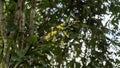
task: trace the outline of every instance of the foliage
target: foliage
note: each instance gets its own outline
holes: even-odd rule
[[[120,8],[120,4],[119,0],[0,0],[0,8],[0,21],[0,53],[0,66],[3,68],[34,68],[112,68],[116,67],[119,68],[119,59],[110,58],[111,54],[116,54],[116,57],[120,55],[118,50],[116,53],[110,51],[111,46],[119,48],[119,40],[116,38],[120,36],[119,30]],[[110,16],[110,20],[106,21],[108,22],[103,22],[105,14],[106,15]],[[110,38],[106,35],[111,35],[115,37],[111,38]]]

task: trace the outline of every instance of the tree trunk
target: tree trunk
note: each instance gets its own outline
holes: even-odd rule
[[[31,4],[32,8],[31,6],[30,18],[30,27],[29,25],[30,31],[29,32],[30,36],[33,35],[34,31],[34,27],[35,19],[34,21],[35,17],[35,8],[36,4],[35,0],[31,0]]]
[[[17,40],[18,44],[18,47],[22,49],[23,47],[24,49],[24,42],[25,44],[24,39],[25,25],[25,15],[24,11],[25,5],[25,0],[18,0],[17,3],[16,16],[15,23],[17,27],[18,25],[17,31],[18,29],[17,33],[18,31],[17,36],[17,38],[18,42]]]
[[[0,64],[1,67],[0,68],[6,68],[7,64],[6,63],[6,58],[7,52],[6,54],[7,49],[6,42],[7,40],[5,38],[5,28],[4,15],[3,13],[4,9],[4,0],[0,0],[0,37],[2,40],[1,39],[2,43],[2,48],[3,46],[2,51],[2,62]]]

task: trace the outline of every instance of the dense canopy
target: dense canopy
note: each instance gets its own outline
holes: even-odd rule
[[[120,41],[120,8],[120,1],[118,0],[0,0],[0,68],[119,68],[120,66],[120,62],[119,57],[120,53],[119,49]]]

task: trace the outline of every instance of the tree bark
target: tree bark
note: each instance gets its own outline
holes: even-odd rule
[[[16,26],[19,26],[17,28],[18,32],[17,30],[18,34],[17,32],[17,39],[19,40],[17,40],[19,48],[22,48],[20,49],[24,48],[24,42],[25,44],[24,40],[25,26],[25,15],[24,11],[25,7],[25,0],[18,0],[17,3],[16,15],[15,18],[16,16],[15,22]]]
[[[29,29],[30,27],[30,34],[29,32],[30,36],[33,35],[34,31],[34,27],[35,19],[35,10],[36,4],[35,0],[31,0],[31,6],[30,19],[30,24]]]
[[[1,67],[2,68],[6,68],[7,64],[6,63],[6,55],[7,53],[6,54],[7,48],[6,43],[7,45],[6,41],[7,41],[5,38],[6,34],[5,36],[5,28],[4,15],[3,10],[4,12],[4,0],[0,0],[0,37],[2,40],[1,39],[2,43],[2,62],[0,63]]]

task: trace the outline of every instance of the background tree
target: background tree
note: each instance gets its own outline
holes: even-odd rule
[[[116,56],[119,56],[119,49],[117,49],[117,52],[111,52],[110,49],[114,47],[119,48],[119,43],[118,36],[120,35],[119,30],[120,8],[120,4],[119,0],[0,0],[0,64],[1,68],[35,68],[33,67],[40,68],[115,68],[113,67],[119,68],[119,60],[111,57],[112,54],[116,54]],[[106,22],[103,21],[105,16],[106,15],[110,16],[110,20]],[[111,35],[115,37],[111,38],[110,38],[106,35]]]

